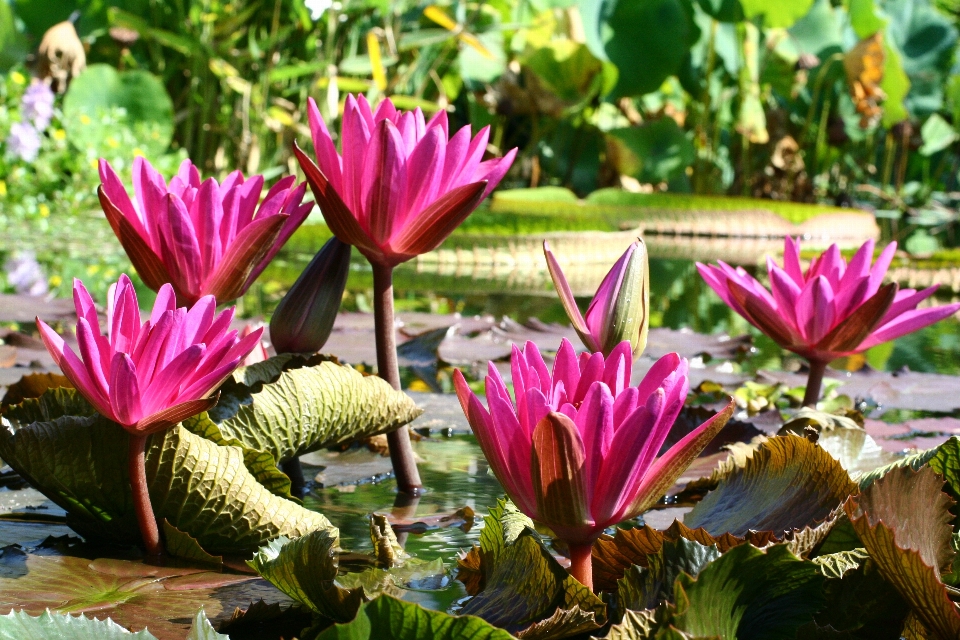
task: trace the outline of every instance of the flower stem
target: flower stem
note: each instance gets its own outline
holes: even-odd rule
[[[571,561],[569,572],[574,578],[593,591],[592,559],[592,543],[584,544],[568,544],[570,561]]]
[[[394,318],[394,307],[392,277],[393,267],[372,263],[373,270],[375,327],[377,362],[379,375],[398,391],[401,387],[397,357]],[[391,460],[399,492],[415,495],[420,493],[422,486],[410,440],[408,427],[404,426],[388,434],[387,438]]]
[[[821,390],[822,382],[827,364],[825,361],[811,360],[809,363],[809,374],[802,406],[815,408],[819,399]]]
[[[145,466],[145,450],[148,436],[131,435],[129,440],[128,459],[130,481],[134,500],[134,506],[143,542],[149,556],[162,556],[163,548],[160,538],[156,519],[152,507],[147,485]]]

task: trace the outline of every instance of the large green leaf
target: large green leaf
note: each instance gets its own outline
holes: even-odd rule
[[[0,580],[0,609],[11,607],[24,612],[19,618],[26,625],[26,614],[39,615],[48,610],[110,619],[126,628],[140,630],[147,629],[160,640],[181,640],[193,619],[195,627],[197,607],[203,606],[212,616],[222,613],[223,605],[216,595],[218,588],[251,580],[250,576],[224,574],[186,568],[168,568],[121,560],[103,559],[92,560],[66,556],[56,557],[28,555],[6,558]],[[42,623],[52,629],[69,623],[56,615]],[[13,617],[0,621],[0,638],[9,637],[3,635]],[[88,622],[90,627],[108,633],[109,625]],[[46,638],[59,637],[52,634]]]
[[[571,104],[590,99],[613,87],[603,87],[603,63],[594,56],[585,45],[568,40],[556,40],[536,50],[527,57],[525,63],[536,75],[537,79],[565,103]]]
[[[420,640],[426,638],[434,640],[458,640],[468,638],[472,640],[509,640],[513,637],[503,629],[498,629],[481,619],[473,616],[452,616],[442,612],[427,610],[416,604],[404,602],[389,596],[383,595],[361,606],[359,613],[353,621],[345,624],[336,624],[319,634],[316,640],[377,640],[388,637],[394,640]]]
[[[637,127],[610,130],[607,134],[608,139],[616,150],[613,160],[619,172],[633,177],[644,183],[653,183],[666,182],[683,174],[694,160],[695,152],[692,142],[671,117],[661,117]]]
[[[69,389],[54,389],[5,411],[0,432],[0,456],[35,487],[68,512],[68,523],[82,535],[101,540],[137,542],[140,538],[133,507],[127,472],[128,435],[121,427],[98,415],[80,417],[64,413],[84,412],[77,393]],[[210,553],[249,553],[279,535],[299,536],[315,530],[332,528],[325,517],[268,492],[245,467],[243,451],[239,447],[221,446],[179,427],[152,437],[148,444],[146,471],[155,515],[192,537]]]
[[[779,0],[772,2],[765,0],[740,0],[745,17],[751,20],[759,16],[763,16],[763,25],[768,28],[788,28],[807,13],[813,4],[813,0]]]
[[[800,626],[812,620],[814,614],[823,604],[822,586],[824,579],[819,570],[813,563],[799,560],[784,546],[776,545],[763,552],[749,545],[743,545],[728,552],[702,570],[696,579],[681,573],[676,580],[675,591],[676,610],[670,616],[672,626],[693,636],[718,637],[724,640],[792,640]]]
[[[678,72],[687,53],[698,37],[689,0],[578,0],[583,21],[587,44],[593,54],[602,60],[608,60],[617,66],[619,73],[617,84],[613,92],[614,96],[634,96],[656,91],[667,77]]]
[[[489,511],[480,534],[479,545],[473,547],[458,563],[457,579],[464,583],[467,591],[471,596],[478,593],[485,587],[487,575],[497,563],[502,552],[514,542],[526,528],[535,526],[533,521],[517,509],[512,501],[502,498]]]
[[[942,490],[944,482],[932,469],[924,467],[915,472],[907,466],[892,471],[875,482],[858,496],[850,498],[844,508],[862,542],[884,578],[894,586],[926,628],[936,637],[944,639],[960,637],[960,613],[950,598],[941,577],[941,571],[951,571],[955,553],[951,547],[952,529],[950,523],[953,517],[949,510],[955,503]]]
[[[379,377],[364,375],[352,368],[327,360],[309,359],[294,355],[285,354],[239,370],[221,387],[219,403],[208,414],[226,440],[235,439],[253,450],[270,453],[278,462],[319,449],[394,430],[410,422],[422,413],[407,395],[394,389]]]
[[[786,531],[799,530],[825,520],[857,487],[838,461],[821,448],[805,439],[797,436],[782,436],[769,439],[760,446],[746,462],[745,466],[735,468],[684,517],[685,524],[692,528],[702,527],[715,536],[728,532],[736,536],[743,536],[752,531],[771,531],[779,535]]]
[[[121,126],[128,127],[139,142],[154,154],[164,153],[169,146],[173,130],[173,104],[160,79],[145,71],[138,70],[119,72],[112,66],[105,64],[92,64],[71,81],[63,106],[63,119],[68,138],[78,149],[109,149],[115,132],[116,123],[104,121],[104,116],[112,110],[122,110]]]
[[[361,605],[365,600],[363,588],[346,589],[335,583],[338,570],[338,537],[323,529],[294,540],[279,538],[262,547],[248,564],[262,576],[292,598],[315,612],[335,621],[346,622],[353,619]]]
[[[647,568],[634,565],[628,569],[618,585],[618,597],[621,610],[637,610],[652,609],[673,598],[674,594],[673,586],[678,575],[682,572],[695,577],[711,562],[721,556],[715,545],[705,546],[693,541],[681,538],[675,541],[665,541],[660,550],[655,554],[647,556]]]

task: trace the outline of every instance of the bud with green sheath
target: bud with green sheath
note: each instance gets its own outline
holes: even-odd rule
[[[544,242],[544,251],[550,274],[565,310],[574,328],[589,351],[602,353],[606,356],[622,341],[629,341],[634,357],[640,356],[646,346],[649,322],[649,273],[648,256],[644,241],[639,239],[630,246],[604,278],[588,308],[585,317],[581,314],[569,285],[547,242]]]
[[[340,306],[349,270],[351,246],[334,237],[329,240],[316,255],[278,305],[270,323],[270,336],[277,353],[313,353],[321,349],[329,337]]]

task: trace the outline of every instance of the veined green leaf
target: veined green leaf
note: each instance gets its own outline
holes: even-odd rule
[[[81,615],[57,614],[47,611],[36,618],[22,611],[12,611],[0,617],[0,640],[50,640],[55,638],[59,640],[157,640],[146,630],[135,633],[128,631],[108,618],[104,620],[98,620]]]

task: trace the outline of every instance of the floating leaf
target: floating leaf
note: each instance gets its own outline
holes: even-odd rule
[[[11,607],[36,615],[50,609],[65,613],[81,613],[102,618],[110,617],[114,622],[128,628],[140,630],[146,627],[161,640],[180,640],[185,636],[189,623],[183,622],[193,620],[198,605],[215,615],[222,611],[222,604],[213,594],[220,587],[251,580],[251,576],[231,575],[192,569],[163,568],[122,560],[101,559],[93,560],[69,556],[55,557],[25,555],[25,574],[15,578],[0,577],[0,607]],[[18,559],[5,560],[8,564]]]
[[[730,533],[735,536],[743,536],[752,531],[771,531],[780,536],[786,531],[797,530],[826,519],[840,503],[857,490],[857,486],[838,462],[821,448],[803,438],[792,436],[772,438],[763,443],[742,468],[738,468],[722,479],[716,489],[708,493],[683,520],[691,528],[703,528],[715,536]]]
[[[347,624],[337,624],[325,630],[318,635],[316,640],[377,640],[388,637],[394,640],[420,640],[424,638],[435,640],[459,640],[465,638],[472,640],[509,640],[513,637],[505,631],[492,626],[483,620],[473,616],[452,616],[442,612],[427,610],[416,604],[404,602],[385,595],[362,605],[355,619]]]
[[[922,468],[916,472],[907,467],[889,472],[857,496],[849,498],[845,506],[846,512],[865,547],[878,566],[882,576],[896,588],[925,626],[938,638],[960,638],[960,613],[948,596],[946,588],[941,579],[941,571],[951,571],[954,553],[950,543],[952,534],[950,507],[956,503],[941,491],[944,483],[931,468]]]
[[[674,582],[681,571],[695,578],[705,566],[718,558],[720,554],[715,545],[705,546],[696,542],[681,538],[675,541],[665,541],[658,552],[647,556],[646,568],[634,565],[628,569],[618,585],[620,610],[640,610],[657,608],[662,602],[672,600],[674,593]]]
[[[68,512],[68,524],[87,538],[136,544],[140,539],[127,474],[128,434],[121,427],[100,416],[77,417],[66,412],[83,413],[79,394],[67,389],[55,389],[5,411],[0,432],[0,456],[37,489]],[[315,530],[332,528],[326,517],[269,493],[246,469],[242,451],[236,447],[219,446],[180,427],[152,436],[148,446],[146,472],[155,514],[194,539],[209,553],[248,553],[279,535],[299,536]]]
[[[155,636],[145,630],[135,633],[130,632],[109,619],[101,620],[66,614],[54,614],[48,610],[35,618],[22,611],[11,611],[7,614],[0,616],[0,640],[156,640]]]
[[[345,622],[353,619],[364,600],[364,588],[345,589],[336,583],[338,567],[338,538],[335,532],[320,530],[294,540],[279,538],[262,547],[247,564],[286,594],[315,612],[335,621]]]
[[[422,413],[405,393],[395,390],[379,377],[364,375],[352,368],[327,360],[285,354],[239,370],[221,387],[219,404],[208,413],[221,432],[223,438],[239,440],[251,449],[272,454],[278,462],[322,448],[333,446],[361,438],[392,431],[410,422]]]

